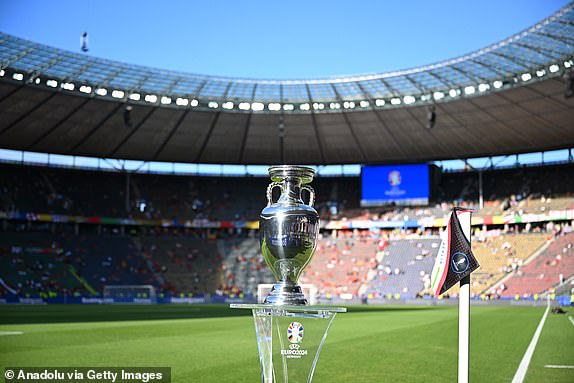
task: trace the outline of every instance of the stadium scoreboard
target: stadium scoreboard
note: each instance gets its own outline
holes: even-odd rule
[[[428,164],[410,164],[406,165],[395,165],[363,166],[361,174],[362,191],[361,206],[366,207],[383,206],[388,204],[405,205],[426,205],[429,201],[429,168]]]

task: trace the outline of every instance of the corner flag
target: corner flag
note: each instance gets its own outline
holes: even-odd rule
[[[434,266],[431,275],[431,287],[435,296],[442,294],[479,267],[478,262],[472,252],[470,242],[470,227],[466,228],[462,228],[459,216],[463,214],[471,214],[470,210],[455,207],[451,213],[450,213],[446,229],[442,235],[442,239]],[[467,221],[470,226],[470,217]]]

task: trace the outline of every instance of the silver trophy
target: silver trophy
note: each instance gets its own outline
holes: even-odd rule
[[[317,212],[313,207],[315,193],[312,187],[308,185],[313,179],[315,173],[313,169],[308,167],[283,165],[272,167],[268,170],[272,181],[267,190],[268,205],[260,213],[260,240],[263,257],[278,281],[273,287],[264,303],[274,305],[308,305],[301,288],[297,283],[300,276],[313,257],[316,248],[319,229],[319,217]],[[273,202],[272,193],[274,188],[280,188],[281,194],[277,202]],[[307,191],[309,195],[309,203],[305,204],[302,199],[302,191]]]
[[[268,204],[262,211],[260,217],[260,240],[263,257],[275,276],[277,280],[263,304],[235,303],[231,304],[231,308],[252,310],[258,347],[262,383],[289,382],[311,383],[320,353],[336,314],[346,312],[346,308],[341,307],[309,305],[297,281],[312,258],[316,248],[319,230],[319,216],[312,206],[314,201],[314,190],[308,185],[312,180],[315,172],[312,168],[286,165],[270,167],[269,172],[272,182],[267,189]],[[282,193],[275,203],[272,198],[274,188],[279,188]],[[309,195],[308,205],[303,202],[302,194],[305,190]]]

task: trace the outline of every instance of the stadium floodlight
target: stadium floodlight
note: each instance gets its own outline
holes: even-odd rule
[[[103,88],[98,88],[95,92],[97,95],[102,96],[106,96],[107,94],[107,89]]]
[[[456,97],[460,94],[460,90],[456,89],[450,89],[449,94],[450,97]]]
[[[194,107],[198,106],[199,104],[198,100],[194,99],[192,99],[190,103],[191,106]]]
[[[433,93],[433,97],[435,100],[439,100],[445,97],[445,94],[442,92],[438,91]]]
[[[287,111],[293,111],[294,109],[294,105],[292,104],[284,104],[283,107],[284,110]]]
[[[13,73],[12,77],[14,80],[21,81],[24,79],[24,75],[21,73]]]
[[[172,99],[170,97],[162,96],[160,100],[161,104],[166,105],[168,105],[172,103]]]
[[[542,76],[546,75],[546,71],[543,69],[539,70],[537,70],[536,73],[537,77],[544,77]]]
[[[113,98],[117,98],[120,99],[124,97],[125,93],[124,91],[120,90],[113,90],[111,94]]]
[[[144,99],[145,101],[151,103],[156,103],[157,101],[157,96],[152,94],[149,94],[144,97]]]
[[[404,103],[408,105],[408,104],[412,104],[416,101],[415,97],[408,95],[410,96],[405,96],[403,99]]]
[[[176,105],[181,106],[187,106],[189,104],[189,100],[185,98],[177,98],[176,101]]]
[[[241,110],[249,110],[251,106],[250,103],[246,102],[240,102],[238,108]]]
[[[401,99],[399,98],[392,98],[391,100],[391,104],[394,105],[400,105],[401,103]]]
[[[35,84],[38,85],[39,85],[41,81],[40,78],[36,78],[34,81]]]
[[[268,109],[272,111],[280,111],[281,107],[281,104],[279,103],[271,103],[268,105]]]
[[[129,98],[130,100],[139,101],[141,99],[141,95],[138,93],[134,93],[130,94]]]
[[[302,104],[300,105],[300,109],[306,111],[310,110],[310,105],[307,103]]]
[[[365,108],[369,107],[370,103],[368,101],[364,100],[360,101],[360,107]]]
[[[259,102],[254,102],[253,104],[252,102],[251,109],[254,111],[260,111],[264,110],[264,104]]]
[[[490,89],[490,85],[485,83],[482,83],[478,85],[478,88],[479,92],[484,92]]]
[[[222,103],[222,108],[228,110],[229,110],[233,109],[234,105],[233,102],[229,101]]]
[[[323,110],[325,106],[323,103],[313,103],[313,109],[316,110]]]
[[[379,106],[384,106],[386,102],[385,101],[384,99],[376,99],[375,101],[375,105],[381,107]]]
[[[48,80],[47,79],[46,84],[49,87],[56,88],[58,86],[58,82],[55,80]]]
[[[61,87],[66,90],[71,91],[73,91],[75,87],[76,86],[72,83],[61,83]]]
[[[218,106],[219,106],[217,102],[213,101],[209,101],[211,102],[208,102],[208,107],[211,108],[218,108]]]
[[[568,60],[564,62],[564,66],[565,68],[569,68],[572,67],[573,63],[573,61],[572,60]]]
[[[494,81],[493,84],[494,88],[498,89],[502,87],[503,86],[503,82],[498,80],[496,81]]]
[[[557,64],[552,64],[554,65],[550,65],[549,69],[551,73],[555,73],[559,71],[560,68],[559,67]]]
[[[5,71],[4,70],[0,70],[0,77],[3,77],[5,75]]]
[[[343,107],[346,109],[354,109],[355,107],[355,103],[352,101],[346,101],[343,103]]]
[[[464,92],[466,95],[470,95],[475,93],[475,87],[473,86],[468,86],[464,88]]]
[[[88,94],[91,93],[92,89],[91,87],[86,85],[82,85],[79,89],[80,92]]]
[[[340,109],[341,106],[340,103],[330,103],[329,105],[330,109],[337,110],[335,109]]]
[[[521,76],[522,81],[524,81],[525,82],[530,80],[531,78],[532,80],[532,75],[529,73],[523,73]]]

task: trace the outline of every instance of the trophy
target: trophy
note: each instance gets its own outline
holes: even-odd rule
[[[312,258],[316,248],[319,229],[319,215],[313,207],[314,197],[314,189],[308,185],[312,180],[314,175],[314,169],[298,166],[277,166],[269,168],[269,172],[272,182],[267,189],[267,207],[262,210],[260,217],[260,236],[261,248],[264,259],[278,281],[273,287],[269,295],[265,300],[265,304],[282,305],[304,305],[308,304],[297,282],[301,274]],[[281,189],[281,196],[275,204],[272,200],[272,192],[275,187]],[[304,189],[309,192],[309,204],[303,203],[301,193]]]
[[[277,280],[263,304],[231,304],[231,308],[252,309],[255,325],[263,383],[286,382],[311,382],[315,371],[320,352],[326,339],[327,333],[337,313],[346,312],[346,308],[326,306],[310,306],[297,282],[301,274],[312,259],[317,243],[320,223],[318,214],[313,207],[314,191],[310,185],[315,172],[311,167],[285,165],[270,167],[269,172],[272,183],[267,188],[268,205],[262,210],[260,217],[260,241],[263,257]],[[279,188],[281,195],[277,201],[273,202],[272,197],[274,188]],[[308,191],[310,201],[306,205],[302,199],[302,191]]]

